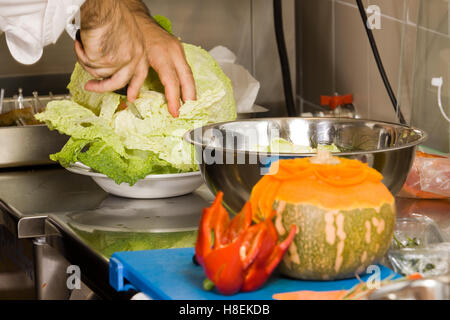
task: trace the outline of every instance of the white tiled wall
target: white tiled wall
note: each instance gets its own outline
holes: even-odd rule
[[[360,116],[371,119],[397,122],[397,117],[376,66],[355,0],[299,0],[297,4],[297,29],[302,32],[302,39],[297,41],[298,63],[298,101],[303,102],[304,109],[319,104],[320,95],[329,95],[335,92],[342,94],[353,93],[355,105]],[[450,93],[449,77],[450,64],[443,61],[450,61],[450,51],[442,50],[450,47],[449,38],[450,34],[448,14],[449,10],[449,0],[365,0],[363,5],[378,5],[381,11],[381,30],[372,30],[390,82],[402,110],[408,122],[425,130],[431,135],[427,145],[448,152],[449,126],[438,113],[436,104],[435,89],[429,85],[432,74],[442,73],[446,84],[445,96]]]
[[[450,115],[450,28],[449,12],[450,2],[433,0],[429,1],[422,0],[419,10],[417,36],[417,44],[412,107],[412,124],[422,128],[427,132],[429,136],[428,145],[433,148],[449,152],[450,144],[450,125],[441,114],[438,108],[437,97],[437,88],[431,85],[431,79],[434,77],[443,77],[442,100],[443,105],[447,114]]]

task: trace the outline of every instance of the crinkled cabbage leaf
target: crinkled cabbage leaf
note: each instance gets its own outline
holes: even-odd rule
[[[71,100],[52,101],[47,106],[45,111],[35,116],[38,120],[45,122],[51,130],[55,130],[72,137],[60,152],[50,157],[64,166],[79,161],[99,172],[105,174],[119,183],[125,182],[132,185],[149,174],[190,172],[198,169],[195,159],[193,147],[183,140],[183,134],[192,129],[211,123],[234,120],[236,116],[236,109],[231,82],[208,52],[199,47],[183,43],[186,58],[191,68],[196,86],[197,100],[183,102],[179,111],[179,117],[175,118],[169,113],[163,87],[155,71],[150,69],[149,75],[140,91],[138,99],[133,103],[126,102],[126,97],[111,92],[102,94],[86,91],[83,85],[93,77],[76,63],[68,88],[71,94]]]
[[[325,150],[336,153],[342,151],[334,144],[327,145],[325,144],[318,144],[316,148],[310,146],[302,145],[298,145],[291,142],[282,138],[277,138],[271,140],[269,145],[266,146],[258,145],[251,149],[254,151],[264,152],[283,153],[314,153],[318,150]]]

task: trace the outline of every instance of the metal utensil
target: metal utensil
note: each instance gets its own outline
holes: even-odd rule
[[[68,136],[60,134],[56,131],[50,131],[46,125],[41,124],[22,126],[15,126],[14,120],[3,121],[3,123],[0,118],[0,144],[2,147],[2,152],[0,152],[0,168],[46,165],[54,163],[49,157],[49,155],[60,151],[69,138]],[[4,114],[14,110],[17,100],[11,97],[3,99],[3,108]],[[41,96],[39,100],[44,107],[51,100],[71,98],[65,95],[51,96]],[[27,105],[32,105],[33,101],[31,97],[24,97],[23,102]]]
[[[369,294],[367,298],[369,300],[450,300],[450,275],[444,275],[442,276],[431,277],[417,280],[403,281],[383,286]]]
[[[115,90],[114,89],[114,93],[116,93],[122,95],[127,96],[128,85],[125,86],[125,87]]]
[[[314,153],[272,153],[253,151],[257,145],[267,146],[273,138],[283,138],[297,145],[315,147],[319,144],[335,144],[342,152],[335,155],[359,160],[378,170],[384,177],[383,182],[394,195],[398,192],[406,179],[414,158],[416,146],[426,139],[426,132],[403,125],[391,123],[358,119],[338,118],[263,118],[237,121],[215,124],[195,129],[186,133],[184,137],[186,141],[194,145],[202,175],[211,192],[216,193],[220,190],[224,192],[224,203],[232,212],[238,212],[249,198],[252,188],[263,175],[271,160],[283,157],[312,157]],[[211,162],[211,156],[217,161]]]
[[[43,108],[43,107],[40,101],[38,96],[38,92],[36,91],[35,91],[31,94],[33,94],[33,109],[34,113],[39,113]]]
[[[17,100],[16,101],[15,109],[24,109],[24,101],[23,92],[22,88],[19,88],[18,90],[18,94],[19,95],[15,96]]]
[[[2,88],[1,87],[0,94],[0,114],[2,113],[3,109],[3,104],[4,94],[5,90]]]

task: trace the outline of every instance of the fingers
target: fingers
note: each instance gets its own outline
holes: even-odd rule
[[[139,91],[147,77],[148,71],[148,65],[147,61],[144,57],[140,62],[137,67],[134,75],[129,83],[127,93],[128,101],[133,102],[136,100],[139,94]]]
[[[78,40],[75,40],[74,42],[74,46],[75,52],[79,61],[83,63],[84,62],[88,60],[88,59],[81,44]]]
[[[177,39],[164,31],[159,27],[149,27],[145,32],[141,31],[145,38],[139,38],[135,32],[125,33],[123,35],[127,41],[121,41],[119,46],[106,46],[109,50],[99,52],[99,39],[103,39],[104,34],[109,31],[102,29],[86,32],[83,39],[83,46],[79,41],[75,41],[75,51],[80,65],[96,79],[88,81],[85,85],[86,90],[100,93],[117,90],[128,84],[127,97],[130,102],[135,101],[147,76],[149,64],[157,72],[164,87],[169,111],[173,117],[178,117],[179,113],[181,97],[183,101],[196,100],[196,90],[195,83],[191,69],[188,65],[182,45]]]
[[[90,91],[101,93],[105,92],[112,91],[122,88],[128,83],[131,78],[133,69],[132,66],[126,66],[115,73],[109,78],[102,80],[89,80],[85,85],[85,90]]]
[[[157,73],[165,89],[165,94],[168,104],[169,112],[175,117],[179,116],[180,102],[180,95],[183,101],[196,100],[196,91],[195,84],[192,72],[185,58],[183,49],[181,45],[170,41],[174,41],[172,39],[168,39],[169,43],[166,43],[165,47],[156,45],[150,48],[147,52],[149,63]]]
[[[90,67],[79,61],[80,65],[90,74],[95,78],[108,78],[112,76],[116,71],[117,73],[117,68],[109,67],[111,68],[94,68]]]
[[[80,42],[76,40],[74,44],[74,48],[78,59],[79,64],[89,73],[96,78],[108,78],[118,70],[114,67],[101,67],[92,62],[87,56]]]
[[[166,60],[166,62],[160,65],[160,67],[156,67],[155,70],[158,74],[163,85],[165,89],[165,94],[168,104],[168,108],[173,117],[178,117],[179,113],[180,103],[180,85],[177,74],[173,65],[169,64]]]
[[[195,83],[191,69],[187,62],[185,55],[184,50],[181,44],[178,45],[178,50],[173,51],[173,58],[172,58],[179,80],[181,86],[182,96],[183,101],[196,100],[196,90]]]
[[[127,47],[128,51],[123,49],[115,54],[120,57],[121,63],[117,63],[110,55],[104,56],[99,59],[90,59],[86,52],[79,41],[75,41],[75,50],[79,62],[84,69],[97,79],[88,81],[85,85],[85,90],[101,93],[112,91],[125,87],[132,79],[132,84],[128,91],[128,99],[133,102],[138,96],[140,87],[145,80],[148,70],[148,65],[142,47],[131,44]]]
[[[124,87],[129,83],[127,94],[128,100],[133,101],[138,97],[139,91],[148,73],[148,64],[141,32],[132,14],[123,6],[120,16],[122,20],[113,19],[110,22],[94,28],[88,28],[80,31],[80,36],[83,41],[75,41],[74,47],[80,65],[95,78],[86,82],[85,86],[85,90],[101,93],[113,91]]]
[[[184,56],[184,52],[180,54],[179,52],[171,52],[175,55],[172,58],[172,63],[165,63],[169,66],[165,68],[160,68],[160,70],[156,70],[160,77],[161,81],[165,88],[165,93],[168,103],[169,112],[175,117],[177,117],[179,113],[180,103],[180,93],[184,102],[191,100],[196,100],[196,91],[195,84],[192,72]]]
[[[169,111],[174,118],[175,116],[175,118],[179,116],[180,102],[180,90],[179,85],[173,85],[169,86],[165,86],[165,93],[168,103],[168,107]]]
[[[175,63],[176,70],[179,80],[181,86],[182,96],[183,101],[196,100],[196,91],[195,84],[192,72],[187,62],[177,61]]]

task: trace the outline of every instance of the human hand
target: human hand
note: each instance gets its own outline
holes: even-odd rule
[[[88,81],[85,86],[86,90],[101,93],[120,89],[128,84],[127,94],[128,100],[132,102],[138,97],[139,91],[147,76],[149,65],[145,51],[143,38],[134,18],[125,5],[119,1],[111,0],[89,0],[81,7],[82,21],[80,33],[82,43],[75,41],[75,51],[79,62],[85,70],[97,79]]]
[[[149,65],[158,73],[161,82],[165,89],[165,95],[167,99],[169,112],[175,117],[179,115],[180,101],[180,95],[183,101],[192,100],[196,100],[196,91],[194,79],[190,68],[186,59],[183,47],[178,39],[164,30],[150,17],[137,16],[136,19],[144,38],[145,50]]]

